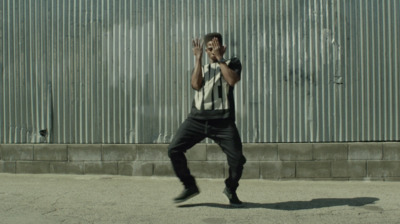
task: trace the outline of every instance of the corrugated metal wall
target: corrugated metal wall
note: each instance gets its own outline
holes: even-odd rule
[[[353,141],[385,141],[400,140],[399,72],[400,42],[400,2],[396,0],[251,0],[88,0],[0,0],[0,143],[160,143],[169,142],[180,124],[188,114],[191,104],[193,93],[189,83],[194,61],[191,50],[191,39],[215,31],[221,32],[228,48],[226,57],[238,56],[243,64],[242,78],[235,90],[237,113],[237,123],[244,142],[330,142]],[[39,130],[48,129],[47,137],[40,137]]]

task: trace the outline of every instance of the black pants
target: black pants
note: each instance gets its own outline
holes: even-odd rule
[[[193,146],[207,137],[213,140],[222,148],[223,152],[227,155],[227,159],[229,167],[229,176],[225,181],[226,186],[233,192],[237,189],[243,170],[243,165],[245,164],[246,160],[242,152],[242,143],[236,126],[234,121],[225,119],[221,120],[211,120],[205,121],[187,118],[179,128],[174,138],[168,148],[168,153],[172,163],[173,168],[177,176],[186,188],[195,184],[195,180],[190,171],[187,165],[187,161],[184,153]]]

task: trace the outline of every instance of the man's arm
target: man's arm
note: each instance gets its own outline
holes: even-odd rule
[[[229,68],[227,64],[225,63],[220,63],[220,66],[221,72],[224,78],[230,86],[234,86],[239,80],[240,82],[240,78],[239,74],[236,74],[236,72]],[[220,46],[220,43],[219,43],[217,38],[215,38],[211,41],[213,41],[213,53],[217,59],[218,61],[222,59],[224,54],[226,50],[226,47],[224,46]]]
[[[240,81],[240,77],[236,72],[229,68],[227,64],[225,63],[220,63],[220,66],[221,72],[224,78],[230,86],[234,86],[236,83]],[[220,60],[223,58],[221,57],[219,60]]]
[[[203,46],[199,39],[195,39],[194,41],[193,39],[193,52],[195,56],[195,64],[193,72],[192,71],[191,84],[192,88],[196,90],[200,90],[202,86],[203,79],[202,74],[202,60]]]
[[[192,88],[196,90],[200,90],[202,86],[203,79],[202,74],[202,63],[201,59],[198,59],[196,58],[195,66],[193,72],[192,71],[191,84]]]

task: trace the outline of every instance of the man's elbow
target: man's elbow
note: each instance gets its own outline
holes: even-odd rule
[[[191,85],[191,86],[194,90],[199,91],[201,88],[201,86],[194,84]]]
[[[228,84],[233,87],[234,85],[240,81],[240,77],[236,77],[238,78],[235,78],[229,81]]]

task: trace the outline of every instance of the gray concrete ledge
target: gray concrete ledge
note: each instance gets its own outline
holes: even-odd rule
[[[276,179],[327,180],[377,180],[400,181],[400,142],[393,142],[377,143],[368,143],[271,143],[243,144],[243,151],[247,160],[243,174],[243,179]],[[175,176],[168,155],[167,144],[31,144],[0,144],[0,173],[25,173],[40,174],[44,173],[65,174],[99,174],[137,176]],[[227,178],[229,169],[226,160],[226,156],[217,144],[198,144],[186,152],[189,166],[194,176],[206,178]]]

